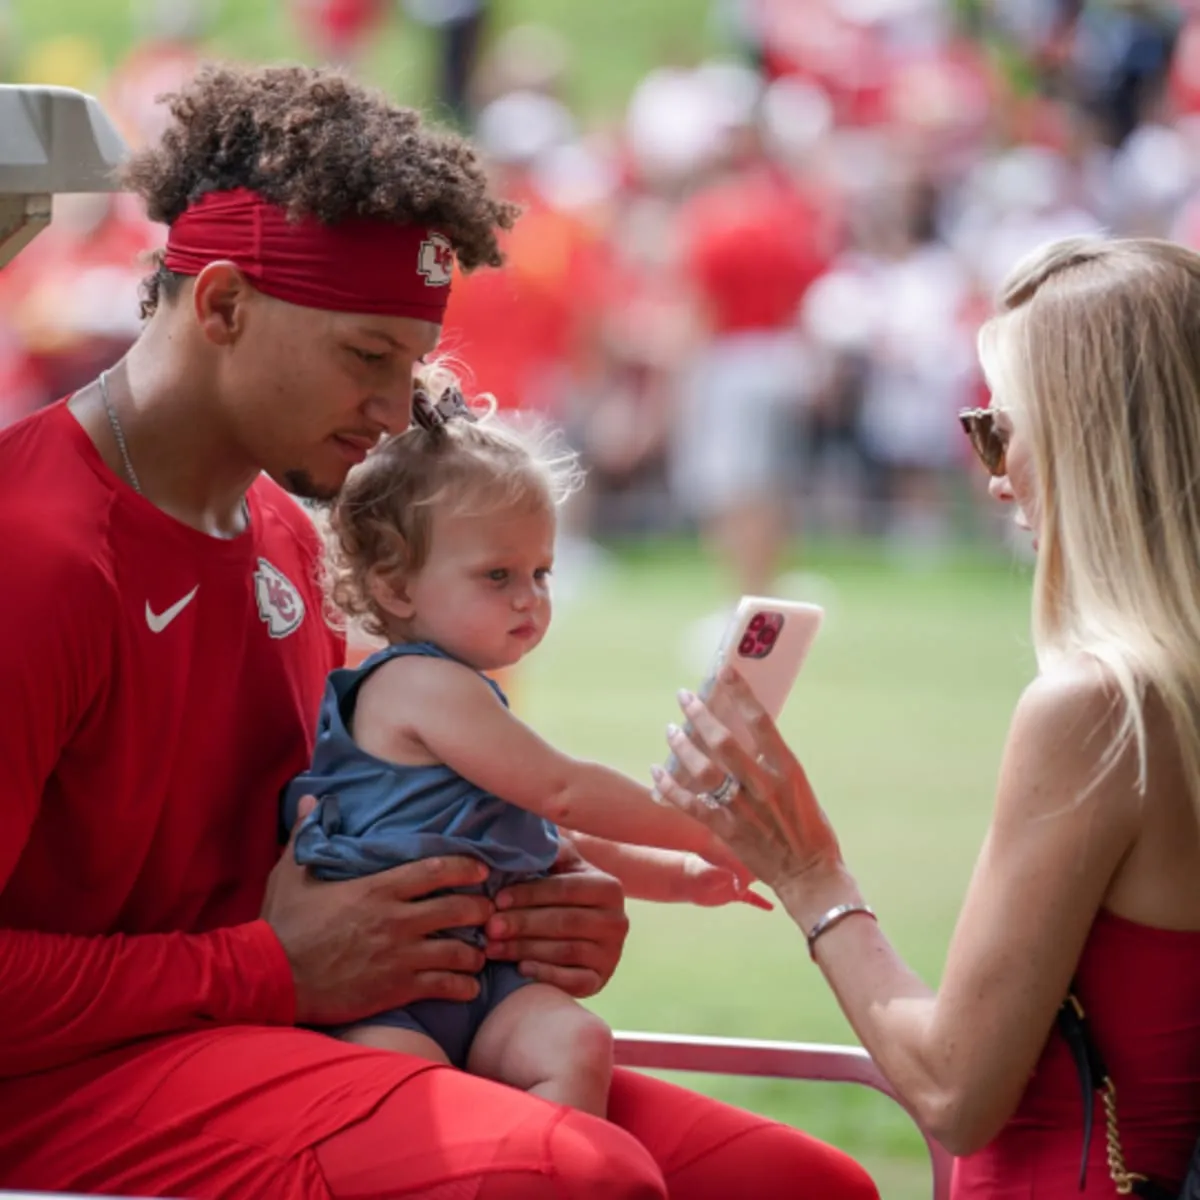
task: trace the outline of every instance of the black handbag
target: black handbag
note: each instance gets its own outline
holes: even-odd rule
[[[1095,1094],[1099,1091],[1104,1108],[1107,1163],[1110,1176],[1119,1195],[1134,1195],[1149,1200],[1200,1200],[1200,1138],[1195,1144],[1181,1190],[1177,1192],[1128,1169],[1121,1146],[1118,1123],[1116,1087],[1091,1034],[1083,1008],[1075,994],[1070,993],[1060,1009],[1056,1023],[1074,1058],[1081,1088],[1084,1114],[1084,1137],[1079,1179],[1079,1191],[1085,1188],[1088,1157],[1093,1127]]]

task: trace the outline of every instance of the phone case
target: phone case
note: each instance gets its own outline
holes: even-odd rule
[[[708,703],[714,714],[748,750],[753,750],[753,739],[738,713],[719,695],[712,699],[717,676],[724,666],[733,664],[772,719],[778,719],[806,657],[819,631],[825,611],[815,604],[763,597],[747,596],[741,599],[715,654],[712,667],[697,694]],[[675,757],[672,753],[666,765],[668,772],[676,766]]]
[[[762,705],[775,720],[779,717],[823,619],[824,610],[816,604],[749,596],[741,599],[715,654],[713,666],[698,693],[707,700],[722,668],[727,664],[736,667]]]

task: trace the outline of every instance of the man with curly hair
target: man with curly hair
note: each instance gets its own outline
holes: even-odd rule
[[[127,357],[92,384],[0,435],[0,534],[11,558],[0,608],[0,673],[11,695],[0,743],[7,771],[0,850],[0,1186],[202,1198],[428,1197],[432,1200],[772,1196],[873,1196],[873,1188],[849,1161],[796,1133],[646,1077],[620,1073],[606,1122],[426,1061],[364,1049],[311,1030],[424,998],[471,999],[484,956],[458,939],[429,935],[466,924],[486,927],[490,953],[578,996],[595,993],[615,969],[626,927],[619,886],[566,852],[555,874],[491,901],[446,890],[478,881],[482,867],[469,860],[422,861],[349,883],[315,884],[278,845],[278,790],[307,763],[323,680],[344,649],[321,620],[315,532],[289,493],[329,498],[380,435],[408,427],[413,365],[436,347],[455,257],[467,269],[500,261],[495,237],[517,214],[492,195],[470,147],[338,75],[299,68],[209,68],[173,99],[163,141],[132,159],[125,180],[171,233],[146,293],[144,330]]]

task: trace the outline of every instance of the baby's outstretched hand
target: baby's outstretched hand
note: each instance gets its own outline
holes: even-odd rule
[[[750,885],[756,881],[734,855],[715,836],[704,849],[704,854],[624,844],[573,833],[572,838],[585,858],[620,881],[628,897],[658,903],[687,903],[710,908],[739,902],[770,911],[774,904],[753,891]]]
[[[735,903],[743,903],[770,912],[774,907],[771,901],[755,892],[751,886],[752,878],[739,863],[735,869],[714,864],[697,855],[691,854],[686,856],[683,868],[683,901],[702,907],[715,907]]]

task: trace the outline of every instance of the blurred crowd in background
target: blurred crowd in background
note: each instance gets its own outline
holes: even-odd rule
[[[504,27],[489,0],[286,0],[313,57],[354,68],[384,22],[415,21],[435,29],[440,52],[435,112],[476,138],[501,188],[526,207],[507,243],[508,267],[456,281],[443,345],[502,407],[549,414],[585,455],[591,483],[569,516],[576,532],[596,538],[698,528],[723,559],[731,591],[770,592],[788,547],[803,530],[883,537],[897,555],[919,561],[983,522],[983,483],[955,420],[958,408],[986,402],[973,342],[1003,276],[1022,254],[1050,237],[1099,231],[1161,235],[1200,247],[1200,8],[1141,0],[696,0],[722,50],[704,61],[664,61],[640,81],[621,114],[586,121],[572,108],[574,48],[547,27]],[[58,197],[54,224],[0,275],[0,424],[64,395],[120,354],[137,330],[139,254],[164,240],[126,196]],[[142,37],[98,92],[132,145],[154,136],[163,116],[154,99],[196,68],[218,0],[144,0],[134,6]],[[37,48],[27,48],[22,78],[37,78]]]

